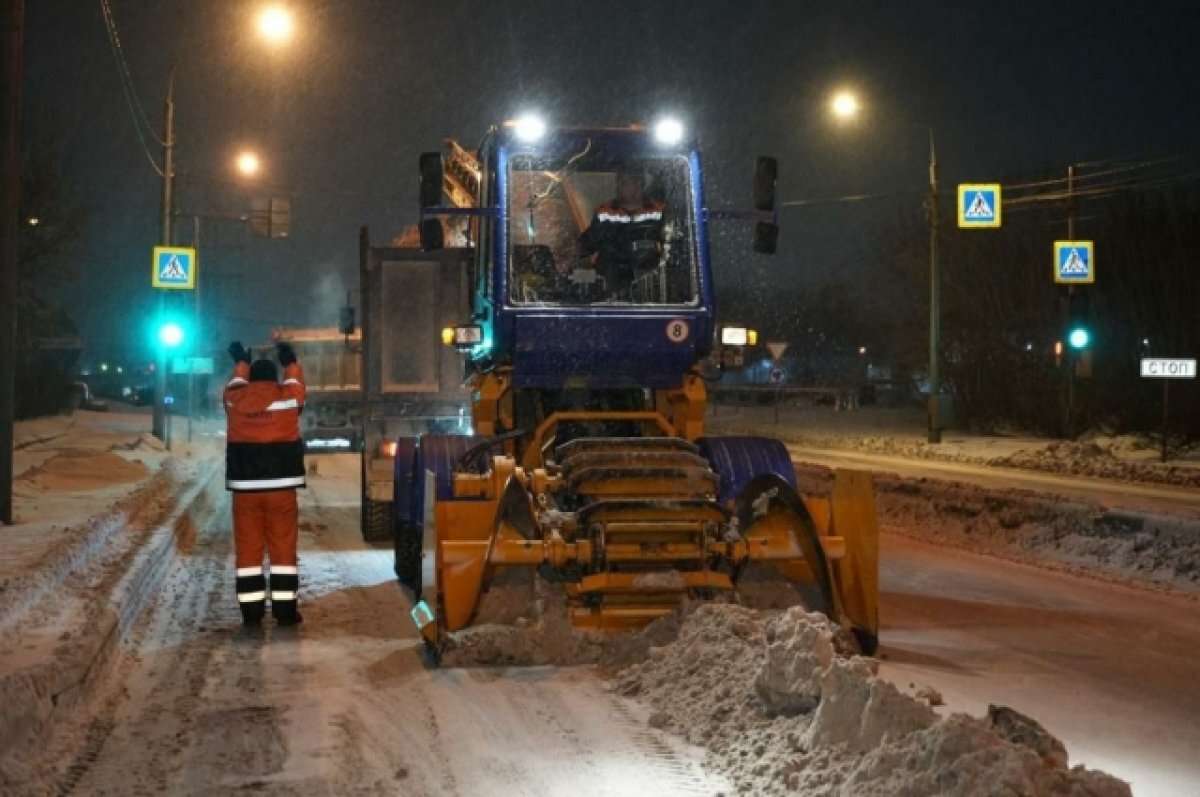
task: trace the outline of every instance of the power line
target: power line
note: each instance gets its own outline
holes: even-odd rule
[[[112,52],[115,60],[125,102],[142,148],[149,162],[159,176],[164,176],[163,170],[155,160],[147,142],[147,132],[160,146],[164,145],[161,139],[154,133],[153,128],[137,95],[129,68],[122,49],[114,18],[108,0],[99,0]]]
[[[1066,189],[1067,177],[1003,184],[1005,193],[1029,188],[1058,186],[1055,190],[1035,193],[1017,197],[1006,196],[1002,201],[1006,209],[1021,210],[1038,203],[1063,201],[1073,196],[1077,198],[1101,198],[1125,191],[1149,190],[1176,182],[1184,182],[1196,177],[1199,172],[1186,172],[1174,175],[1152,175],[1087,184],[1098,179],[1159,167],[1185,160],[1181,156],[1144,160],[1131,163],[1126,160],[1092,161],[1090,164],[1121,163],[1125,165],[1098,172],[1075,176],[1076,186],[1070,193]],[[831,204],[841,204],[928,194],[928,188],[782,201],[780,207],[804,207]],[[939,190],[939,195],[954,196],[955,188]]]
[[[927,194],[928,190],[907,189],[899,191],[864,194],[848,195],[837,197],[828,197],[812,199],[789,200],[779,203],[781,207],[797,207],[841,203],[850,203],[877,199],[890,198],[920,194]]]
[[[1119,174],[1172,162],[1179,161],[1178,157],[1147,160],[1134,163],[1127,163],[1123,166],[1098,172],[1076,174],[1075,179],[1076,183],[1092,180],[1102,177]],[[1042,180],[1019,183],[1007,184],[1003,187],[1008,191],[1056,185],[1065,185],[1068,179],[1067,177],[1057,177]],[[1101,161],[1094,161],[1087,165],[1104,163]]]

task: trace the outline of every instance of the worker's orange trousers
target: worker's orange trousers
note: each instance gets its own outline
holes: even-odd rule
[[[265,553],[269,555],[270,564],[277,565],[297,565],[298,503],[295,489],[233,493],[233,508],[236,562],[238,568],[261,567]]]
[[[246,625],[258,625],[264,615],[268,586],[263,564],[264,553],[268,554],[270,563],[270,595],[273,614],[281,624],[295,624],[299,616],[296,610],[299,584],[297,560],[298,508],[296,489],[233,493],[233,506],[236,559],[236,593]]]

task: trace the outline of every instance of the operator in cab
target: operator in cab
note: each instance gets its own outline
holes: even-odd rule
[[[612,299],[626,297],[636,278],[658,267],[663,248],[664,202],[646,196],[644,175],[639,171],[628,169],[618,172],[616,182],[616,198],[597,207],[589,227],[580,235],[580,252],[586,256],[592,256],[599,275],[604,279],[606,292]]]

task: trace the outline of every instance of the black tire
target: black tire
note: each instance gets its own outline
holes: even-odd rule
[[[867,631],[857,628],[851,628],[851,631],[861,651],[862,655],[867,656],[874,656],[877,652],[879,643],[878,636]]]
[[[362,534],[365,542],[390,541],[393,537],[392,503],[372,500],[364,497]]]
[[[421,590],[421,569],[422,547],[421,540],[417,527],[410,523],[396,523],[394,541],[395,560],[394,569],[400,584],[419,594]]]

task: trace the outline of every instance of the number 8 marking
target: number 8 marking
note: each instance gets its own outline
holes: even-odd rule
[[[690,331],[688,323],[682,319],[675,319],[668,322],[666,329],[666,333],[669,340],[676,343],[681,343],[687,339]]]

